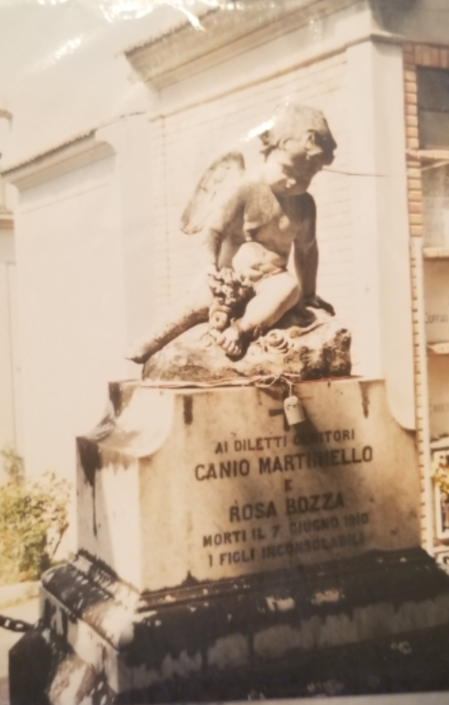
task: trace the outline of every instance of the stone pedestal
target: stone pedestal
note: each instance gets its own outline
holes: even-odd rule
[[[360,555],[370,550],[395,550],[419,545],[418,479],[413,438],[395,423],[388,411],[382,382],[347,380],[308,382],[295,387],[308,420],[296,428],[286,426],[282,402],[288,391],[284,387],[162,390],[135,383],[110,386],[115,413],[92,434],[79,440],[79,546],[85,554],[109,566],[119,578],[143,594],[188,585],[286,569]]]
[[[305,422],[292,428],[286,424],[282,401],[292,391],[280,383],[266,388],[160,389],[145,381],[110,385],[111,412],[92,433],[78,440],[79,553],[71,563],[49,570],[42,579],[42,621],[11,653],[12,690],[18,703],[27,703],[19,674],[37,649],[47,654],[45,686],[37,686],[54,705],[70,695],[70,702],[151,702],[167,699],[247,698],[253,692],[271,696],[319,694],[327,683],[336,683],[337,692],[366,692],[423,688],[410,655],[428,651],[430,641],[446,643],[449,626],[449,580],[419,546],[419,485],[414,439],[395,422],[388,409],[383,382],[342,379],[302,383],[293,388],[304,408]],[[385,662],[390,654],[399,661],[395,677]]]

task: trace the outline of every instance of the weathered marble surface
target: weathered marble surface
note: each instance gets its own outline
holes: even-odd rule
[[[80,556],[45,573],[41,591],[42,619],[11,651],[11,701],[28,705],[43,702],[53,705],[71,705],[219,701],[259,698],[341,694],[383,693],[398,690],[427,690],[429,683],[448,688],[449,579],[421,548],[390,553],[376,552],[334,564],[324,564],[304,570],[267,576],[262,580],[254,576],[227,582],[225,591],[218,592],[219,585],[191,587],[147,596],[146,603],[104,569]]]
[[[79,439],[79,544],[89,555],[104,562],[122,579],[142,592],[285,569],[360,555],[371,550],[396,550],[419,545],[419,492],[414,439],[396,423],[389,413],[383,382],[346,379],[301,383],[293,388],[304,406],[307,422],[298,427],[286,427],[282,402],[289,392],[284,386],[178,390],[156,389],[141,382],[111,386],[116,413],[90,436]]]
[[[293,312],[287,313],[278,324],[264,335],[251,342],[244,356],[237,360],[229,358],[208,332],[208,324],[199,324],[174,340],[148,360],[143,371],[143,378],[169,382],[215,383],[269,375],[278,375],[283,372],[293,375],[299,380],[307,380],[331,377],[349,376],[351,371],[350,345],[351,336],[348,330],[334,317],[322,311],[310,314],[308,325]]]

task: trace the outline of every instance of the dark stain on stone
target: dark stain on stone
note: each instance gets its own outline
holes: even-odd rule
[[[193,397],[189,395],[183,396],[184,416],[184,423],[187,425],[191,425],[193,421]]]
[[[131,399],[136,388],[136,382],[111,382],[109,385],[109,397],[113,407],[115,415],[119,416],[123,410],[127,407]]]
[[[126,395],[126,391],[123,384],[117,383],[109,383],[109,398],[111,402],[115,415],[118,417],[131,398],[129,394]]]
[[[67,641],[68,631],[68,617],[67,613],[63,610],[61,611],[62,621],[62,631],[64,640]]]
[[[101,450],[102,464],[103,466],[112,465],[121,467],[126,469],[133,463],[134,459],[128,454],[120,449],[120,445],[126,448],[128,442],[122,438],[120,433],[114,437],[114,447],[117,443],[118,448],[109,446],[107,443],[102,444]],[[137,432],[131,432],[127,435],[130,441],[131,440],[139,435]]]
[[[45,599],[44,603],[44,607],[41,619],[43,624],[44,628],[50,629],[51,627],[52,619],[55,609],[54,607],[48,599]]]
[[[105,562],[98,558],[92,555],[91,553],[84,549],[80,549],[77,554],[88,560],[91,565],[90,566],[87,574],[90,579],[95,579],[100,573],[104,573],[112,580],[119,580],[118,574],[109,566]],[[105,575],[101,575],[101,580],[104,582]]]
[[[85,549],[79,549],[78,555],[82,556],[88,560],[91,565],[87,573],[89,579],[99,582],[104,586],[107,584],[111,584],[117,581],[124,585],[134,592],[138,592],[135,586],[128,582],[120,579],[117,573],[106,563],[99,558],[93,555]]]
[[[211,667],[204,673],[193,672],[167,677],[162,676],[150,686],[114,693],[109,686],[105,672],[88,668],[91,679],[84,679],[76,694],[76,703],[87,702],[97,705],[131,705],[138,703],[195,703],[293,699],[326,696],[346,696],[369,695],[402,692],[420,693],[430,690],[446,691],[449,687],[449,673],[447,667],[449,656],[449,627],[444,625],[425,630],[415,630],[405,636],[411,652],[406,656],[392,648],[392,636],[312,651],[298,648],[293,649],[282,659],[264,660],[236,668],[228,667],[221,669]],[[79,672],[86,665],[51,633],[49,644],[38,629],[13,646],[11,702],[20,705],[48,705],[47,693],[52,692],[52,702],[67,702],[67,690],[60,690],[61,684],[68,685],[72,673]]]
[[[123,407],[123,397],[121,385],[118,383],[109,383],[109,397],[116,415],[119,415]]]
[[[80,461],[82,467],[87,481],[93,489],[95,482],[95,474],[102,466],[102,462],[100,450],[96,441],[83,437],[77,437],[77,443]]]
[[[181,587],[192,587],[197,586],[201,584],[198,580],[191,575],[190,570],[187,574],[187,576],[181,584]]]
[[[317,615],[323,620],[330,616],[346,613],[352,617],[355,609],[378,603],[388,602],[396,609],[403,603],[433,598],[449,591],[449,578],[436,568],[432,560],[420,548],[401,552],[370,552],[358,558],[332,562],[315,567],[268,576],[259,575],[245,580],[247,587],[244,592],[235,592],[233,580],[228,592],[223,584],[221,594],[215,594],[212,585],[207,589],[197,589],[196,600],[191,593],[190,599],[178,601],[175,590],[171,591],[172,600],[153,607],[151,614],[135,625],[135,639],[126,652],[126,665],[143,665],[149,668],[159,668],[168,654],[176,660],[184,650],[190,657],[208,652],[209,648],[221,638],[233,634],[245,635],[250,640],[252,635],[274,624],[296,624],[299,630],[302,621]],[[294,607],[284,613],[274,608],[267,609],[268,599],[272,601],[290,599]],[[334,602],[316,603],[315,594],[338,591],[340,598]],[[155,621],[158,621],[158,639],[154,638]],[[232,632],[228,617],[232,616]],[[251,658],[251,643],[247,643]]]
[[[250,663],[254,662],[254,661],[256,657],[254,645],[254,629],[252,629],[248,636],[248,651]]]
[[[357,656],[364,647],[363,642],[341,647],[336,650],[292,650],[287,657],[263,663],[255,657],[253,643],[254,636],[275,625],[289,625],[299,631],[302,621],[317,617],[324,622],[327,618],[386,603],[397,609],[403,604],[434,599],[449,592],[449,578],[421,548],[389,552],[372,551],[357,558],[331,562],[294,570],[260,574],[226,582],[231,589],[240,582],[242,591],[226,592],[225,584],[220,594],[212,595],[214,584],[210,584],[206,597],[204,582],[193,599],[165,602],[134,621],[134,639],[120,652],[120,659],[126,669],[134,666],[159,671],[160,681],[151,689],[124,692],[109,702],[121,705],[138,703],[241,700],[245,693],[242,683],[234,692],[225,687],[238,682],[240,673],[251,685],[246,692],[263,692],[272,697],[299,695],[298,678],[304,678],[302,696],[311,695],[306,686],[312,682],[323,683],[324,677],[341,680],[345,665],[349,665],[361,695],[360,674],[383,673],[385,687],[391,687],[393,673],[399,685],[403,685],[397,670],[400,664],[410,662],[399,655],[387,672],[384,665],[396,657],[391,650],[392,637],[388,633],[381,651],[373,651],[376,642],[370,640],[362,662],[357,662]],[[108,624],[110,613],[117,603],[117,588],[98,575],[95,582],[69,564],[51,571],[45,579],[45,587],[68,611],[75,612],[101,636],[110,641]],[[449,628],[446,624],[439,640],[435,642],[435,631],[421,629],[407,635],[412,654],[419,653],[412,639],[426,639],[413,670],[425,661],[426,667],[438,661],[438,671],[448,685],[447,665]],[[242,669],[226,669],[222,675],[206,656],[220,639],[234,636],[246,638],[249,657]],[[178,678],[165,678],[160,671],[167,655],[176,660],[184,653],[194,659],[199,670]],[[316,592],[338,591],[341,597],[338,601],[316,604]],[[292,601],[293,608],[284,612],[276,609],[276,600]],[[434,648],[429,663],[422,656]],[[37,703],[37,700],[13,700],[18,703]],[[48,681],[49,667],[46,663],[44,670]],[[290,682],[296,690],[285,690]],[[277,677],[273,678],[273,668],[278,668]],[[353,649],[351,659],[346,649]],[[176,588],[170,592],[176,598]],[[442,646],[446,649],[441,660]]]
[[[105,581],[105,585],[99,584],[100,580],[94,581],[90,575],[87,581],[85,575],[77,570],[73,565],[67,564],[53,571],[51,576],[46,581],[45,588],[52,595],[71,613],[77,617],[90,623],[93,621],[88,619],[89,613],[96,608],[100,609],[112,605],[111,596],[107,586],[114,584],[114,581]],[[51,602],[48,610],[52,609]]]
[[[15,705],[48,705],[49,701],[47,697],[46,690],[54,675],[59,661],[52,656],[56,651],[44,636],[40,628],[34,628],[25,634],[20,641],[13,646],[9,653],[9,701]]]
[[[361,389],[362,407],[364,416],[366,419],[369,415],[369,406],[370,402],[369,397],[369,390],[370,382],[365,382],[359,381],[360,391]]]
[[[79,459],[87,481],[92,489],[93,513],[93,527],[94,535],[97,536],[96,509],[96,494],[95,477],[96,471],[100,469],[102,465],[102,460],[100,450],[97,442],[88,438],[82,437],[78,437],[77,440]]]

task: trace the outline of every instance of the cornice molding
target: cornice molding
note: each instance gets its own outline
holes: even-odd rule
[[[2,172],[4,182],[12,184],[22,191],[67,173],[105,158],[115,153],[111,145],[103,141],[96,141],[95,130],[88,134],[72,140],[35,157],[27,161],[10,167]]]
[[[277,2],[241,3],[232,10],[218,8],[207,13],[200,18],[202,29],[197,29],[187,22],[171,31],[140,45],[126,51],[125,55],[138,76],[152,87],[159,90],[216,65],[243,52],[261,45],[299,27],[303,26],[357,3],[357,0],[277,0]]]
[[[184,101],[174,107],[160,111],[154,111],[153,114],[148,113],[148,119],[151,123],[164,117],[170,117],[190,109],[195,108],[208,102],[213,102],[239,90],[244,90],[250,86],[257,85],[283,74],[289,71],[301,69],[317,61],[324,60],[342,52],[352,47],[366,42],[377,43],[383,43],[391,45],[402,45],[406,41],[403,35],[394,34],[380,31],[370,31],[352,40],[328,46],[325,50],[314,53],[314,57],[306,56],[298,62],[291,63],[283,69],[272,72],[268,71],[261,76],[248,82],[244,79],[238,80],[229,88],[222,90],[211,91],[207,97],[203,97],[189,101]]]

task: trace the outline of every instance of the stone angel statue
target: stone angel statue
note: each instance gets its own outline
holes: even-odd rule
[[[319,110],[292,102],[285,102],[276,109],[272,120],[260,135],[260,148],[248,156],[244,150],[230,152],[214,162],[204,174],[182,216],[181,229],[188,235],[202,233],[205,238],[208,256],[207,270],[195,291],[173,309],[144,337],[133,344],[127,355],[129,359],[142,363],[183,332],[195,325],[208,320],[217,343],[231,359],[243,355],[249,341],[270,329],[290,309],[295,306],[321,308],[333,315],[333,307],[316,294],[318,251],[316,237],[316,210],[314,200],[307,190],[314,175],[333,161],[336,145],[323,114]],[[287,266],[292,248],[295,276],[288,271]]]

